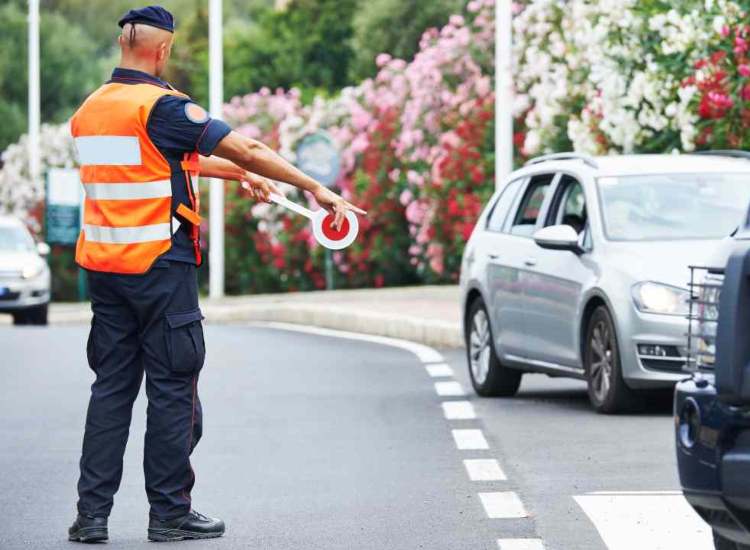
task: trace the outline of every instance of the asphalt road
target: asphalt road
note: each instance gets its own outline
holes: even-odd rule
[[[607,418],[590,412],[581,383],[528,375],[516,399],[479,399],[471,394],[460,352],[444,352],[448,365],[428,364],[409,351],[366,341],[249,326],[207,326],[208,359],[202,375],[200,391],[204,409],[204,436],[192,460],[198,478],[193,494],[196,510],[225,519],[228,533],[220,540],[182,543],[189,548],[400,550],[429,549],[576,550],[708,550],[707,533],[677,494],[669,399],[654,402],[646,414]],[[0,550],[74,548],[66,539],[66,528],[73,519],[78,459],[89,384],[93,377],[84,358],[86,327],[18,328],[0,328]],[[141,465],[146,400],[142,394],[136,404],[123,481],[110,522],[110,547],[128,549],[146,547],[147,510]]]

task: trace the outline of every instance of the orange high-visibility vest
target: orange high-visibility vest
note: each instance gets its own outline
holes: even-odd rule
[[[171,248],[173,234],[181,223],[173,217],[172,192],[172,170],[168,162],[151,140],[147,131],[148,118],[156,102],[164,95],[184,95],[177,91],[146,83],[136,84],[107,83],[87,98],[71,120],[71,132],[74,138],[80,161],[80,177],[86,193],[82,229],[76,246],[76,262],[84,268],[97,271],[128,274],[145,273],[159,256]],[[197,260],[200,264],[199,230],[198,151],[185,155],[181,166],[191,205],[175,205],[177,214],[192,225],[191,232]]]

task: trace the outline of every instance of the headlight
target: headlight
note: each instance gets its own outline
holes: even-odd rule
[[[22,278],[27,279],[31,279],[36,277],[42,273],[44,266],[42,263],[36,263],[30,264],[25,266],[22,270]]]
[[[636,306],[641,312],[674,315],[682,315],[687,316],[689,312],[689,293],[685,290],[667,285],[651,282],[642,282],[633,286],[633,296]]]

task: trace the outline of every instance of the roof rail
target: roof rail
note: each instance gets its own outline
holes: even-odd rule
[[[739,158],[743,159],[750,160],[750,151],[738,150],[704,150],[700,151],[695,151],[691,154],[709,156],[722,156],[734,158]]]
[[[572,152],[563,152],[561,153],[557,153],[549,154],[533,158],[526,162],[525,166],[533,165],[548,161],[559,160],[581,160],[587,165],[598,170],[599,166],[595,159],[589,155]]]

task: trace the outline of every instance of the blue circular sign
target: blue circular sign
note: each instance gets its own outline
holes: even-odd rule
[[[301,139],[296,148],[297,167],[305,173],[318,181],[326,187],[330,188],[336,183],[340,170],[340,157],[339,152],[331,137],[325,131],[319,131],[308,135]]]

